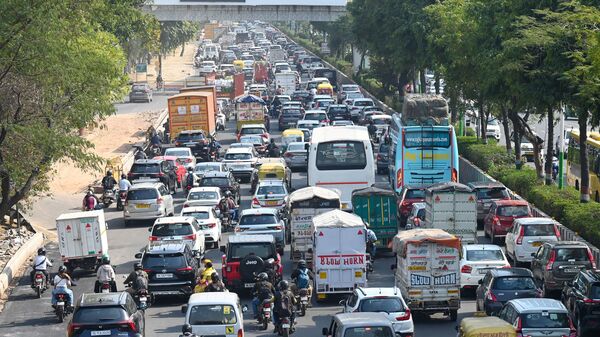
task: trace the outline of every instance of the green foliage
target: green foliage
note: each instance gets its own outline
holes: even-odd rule
[[[497,166],[509,165],[511,162],[511,158],[502,147],[500,147],[495,144],[483,144],[475,137],[457,137],[459,154],[461,155],[483,170],[488,171]]]
[[[565,211],[568,207],[579,205],[579,192],[570,186],[563,189],[558,189],[558,187],[554,185],[538,185],[531,188],[528,199],[529,201],[561,223],[566,224]]]
[[[519,170],[509,166],[503,166],[494,168],[491,173],[494,178],[501,181],[509,188],[517,193],[525,199],[529,199],[529,194],[532,188],[539,183],[535,170],[528,167],[525,167]]]

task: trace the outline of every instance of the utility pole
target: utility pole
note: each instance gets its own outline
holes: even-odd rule
[[[559,159],[558,182],[558,186],[561,190],[564,186],[564,182],[563,180],[564,174],[564,122],[565,118],[564,117],[566,112],[563,104],[561,107],[560,121],[560,125],[559,144],[559,154],[558,161]]]

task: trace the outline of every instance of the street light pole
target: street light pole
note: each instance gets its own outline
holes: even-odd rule
[[[558,182],[558,188],[561,189],[564,187],[564,149],[564,116],[566,112],[564,106],[561,106],[560,123],[559,147],[559,156],[558,161],[559,159]]]

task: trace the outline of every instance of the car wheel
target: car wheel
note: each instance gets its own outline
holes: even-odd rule
[[[450,310],[449,316],[450,320],[450,321],[455,322],[457,321],[457,310]]]

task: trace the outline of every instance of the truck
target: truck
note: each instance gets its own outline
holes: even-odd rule
[[[392,250],[396,256],[396,264],[391,266],[394,271],[395,285],[399,288],[412,313],[428,315],[435,313],[443,313],[449,316],[450,320],[456,321],[458,311],[460,307],[460,247],[461,243],[459,238],[440,229],[424,229],[420,228],[400,232],[394,237]]]
[[[277,62],[283,62],[287,61],[287,56],[288,58],[287,52],[283,49],[271,49],[268,55],[268,59],[269,63],[273,64]]]
[[[249,124],[264,124],[265,120],[265,109],[264,101],[255,97],[257,96],[248,95],[246,96],[238,97],[235,103],[236,125],[236,133],[240,130],[242,125]]]
[[[239,44],[246,42],[246,41],[250,40],[250,37],[248,32],[237,32],[236,37],[236,43]]]
[[[377,248],[387,250],[390,243],[398,231],[397,204],[395,192],[389,189],[385,189],[374,186],[352,191],[352,198],[353,212],[364,220],[368,224],[370,229],[374,232],[377,238],[376,244]]]
[[[282,95],[292,95],[295,90],[296,92],[298,85],[298,73],[293,71],[291,72],[283,72],[275,74],[275,88],[282,87],[283,91]]]
[[[201,74],[193,76],[189,76],[185,78],[185,81],[184,86],[187,88],[191,87],[206,86],[215,85],[216,77],[215,73],[203,73],[205,74]]]
[[[254,83],[266,83],[268,80],[268,76],[269,72],[266,61],[256,61],[253,66],[254,68]]]
[[[216,28],[219,27],[219,23],[208,23],[204,25],[204,38],[206,39],[210,39],[211,41],[215,41],[215,38],[217,38],[215,31]]]
[[[424,228],[434,228],[443,230],[460,238],[463,243],[477,243],[477,204],[476,193],[469,187],[460,183],[449,182],[445,183],[437,183],[427,188],[425,192],[425,219],[421,227]]]
[[[105,220],[103,209],[91,211],[60,214],[56,219],[56,225],[58,236],[59,251],[63,263],[70,273],[77,268],[95,271],[96,267],[100,265],[103,256],[108,253],[107,224]]]
[[[211,135],[215,134],[216,128],[215,113],[216,107],[215,86],[203,89],[207,91],[200,91],[204,88],[190,88],[179,94],[168,98],[169,128],[171,141],[173,141],[181,131],[188,130],[196,130],[200,129],[204,131],[206,135]]]
[[[317,301],[322,301],[330,295],[352,293],[356,287],[367,287],[367,281],[366,275],[368,258],[366,252],[366,226],[361,218],[353,214],[336,209],[314,217],[312,222],[313,252],[313,270],[315,274],[314,289],[317,295]]]

